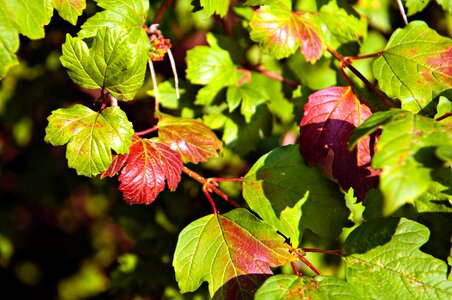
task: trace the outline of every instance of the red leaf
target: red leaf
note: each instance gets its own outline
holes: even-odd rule
[[[371,168],[371,160],[376,141],[375,134],[360,140],[357,147],[351,152],[347,148],[349,139],[355,128],[372,114],[369,108],[360,102],[353,93],[350,87],[332,87],[310,94],[308,103],[304,106],[305,112],[300,125],[300,151],[309,163],[321,165],[328,174],[336,179],[346,191],[352,186],[359,200],[363,199],[369,189],[377,185],[379,172]]]
[[[203,162],[209,158],[218,156],[218,152],[222,152],[222,143],[210,129],[205,124],[198,120],[174,117],[160,113],[157,117],[159,118],[158,129],[159,138],[163,141],[170,145],[171,149],[180,153],[184,162],[190,162],[194,163]]]
[[[144,139],[134,136],[133,141],[128,154],[115,156],[108,169],[102,174],[101,178],[108,176],[113,176],[120,172],[119,180],[120,182],[119,190],[123,193],[124,200],[132,204],[149,204],[153,202],[161,191],[165,189],[165,179],[170,190],[175,190],[181,178],[181,173],[183,166],[181,157],[179,153],[173,151],[169,146],[155,138],[153,139]]]

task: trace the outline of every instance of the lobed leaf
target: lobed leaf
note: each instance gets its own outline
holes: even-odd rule
[[[444,261],[437,259],[432,256],[422,252],[418,249],[429,239],[429,231],[425,226],[407,219],[389,218],[391,219],[372,219],[364,223],[350,234],[345,242],[345,247],[347,255],[344,259],[346,268],[345,273],[347,282],[364,295],[370,295],[374,299],[386,299],[390,294],[393,299],[447,299],[452,297],[452,281],[447,280],[447,267]]]
[[[378,184],[378,172],[371,167],[371,161],[376,139],[375,135],[360,140],[357,147],[353,151],[348,151],[348,141],[354,130],[366,119],[371,115],[370,109],[359,101],[352,91],[350,87],[331,87],[316,92],[310,95],[308,102],[304,107],[305,112],[300,124],[300,151],[309,163],[321,165],[325,171],[336,179],[344,190],[353,188],[359,200],[364,199],[367,191]]]
[[[282,233],[290,239],[293,246],[297,247],[301,240],[304,230],[309,229],[322,238],[334,240],[340,233],[347,219],[349,212],[342,201],[338,201],[342,195],[337,185],[323,176],[318,168],[308,167],[300,155],[297,145],[292,145],[275,149],[260,158],[253,166],[245,176],[243,182],[243,196],[250,207],[256,213],[266,222],[274,226]]]
[[[170,190],[175,190],[181,178],[181,174],[183,166],[182,160],[180,155],[158,139],[142,139],[135,135],[132,143],[130,147],[129,153],[115,156],[108,169],[102,174],[101,178],[108,176],[112,177],[120,172],[119,181],[121,182],[119,188],[123,195],[124,200],[132,204],[150,204],[155,200],[159,193],[165,189],[165,179]]]
[[[398,208],[406,203],[412,203],[420,196],[425,193],[431,184],[430,168],[425,167],[424,164],[436,160],[435,155],[429,152],[428,149],[443,146],[452,146],[452,133],[449,128],[429,118],[419,115],[415,115],[409,112],[401,111],[394,116],[384,125],[382,134],[377,145],[377,151],[372,161],[372,166],[378,169],[382,169],[380,188],[384,195],[384,211],[387,215],[393,212]]]
[[[15,53],[18,51],[20,42],[18,34],[24,35],[32,39],[39,39],[45,36],[44,28],[50,21],[53,11],[51,0],[34,1],[20,0],[4,0],[0,2],[0,79],[5,77],[10,67],[19,63]]]
[[[212,157],[217,157],[222,150],[222,143],[210,129],[201,121],[192,119],[175,117],[160,113],[157,116],[159,120],[158,125],[158,131],[160,140],[168,144],[172,150],[178,152],[181,156],[184,162],[190,162],[194,163],[203,162]]]
[[[336,277],[324,276],[317,276],[313,278],[301,277],[294,275],[275,275],[266,280],[262,286],[257,291],[254,299],[258,300],[275,299],[284,299],[288,300],[305,299],[342,299],[346,300],[353,299],[359,300],[364,299],[371,299],[370,295],[359,293],[352,284],[347,283],[347,282]]]
[[[76,25],[78,17],[82,14],[83,11],[86,7],[86,0],[52,0],[53,6],[58,12],[61,17],[69,22],[73,25]]]
[[[104,11],[98,12],[87,20],[82,26],[78,36],[82,38],[92,37],[96,36],[98,30],[108,27],[111,28],[122,27],[124,32],[132,36],[140,35],[148,40],[145,32],[142,28],[142,26],[145,22],[148,14],[149,6],[149,0],[130,0],[126,1],[106,0],[96,0],[97,5],[105,9]]]
[[[131,100],[143,83],[145,74],[147,58],[147,50],[143,45],[137,44],[132,44],[129,39],[131,37],[119,27],[110,28],[106,27],[99,30],[93,41],[91,48],[80,38],[73,38],[68,34],[62,48],[63,55],[60,58],[61,62],[68,70],[68,74],[74,82],[83,87],[93,89],[100,88],[104,88],[115,97],[124,100]]]
[[[398,98],[402,103],[402,108],[410,111],[416,113],[422,110],[425,114],[434,110],[431,103],[434,98],[444,91],[451,90],[452,82],[452,39],[441,36],[431,29],[423,21],[413,21],[404,28],[396,30],[392,35],[381,56],[374,61],[373,66],[373,72],[375,77],[378,81],[381,89],[389,96]]]
[[[182,293],[196,290],[204,280],[208,282],[210,294],[222,299],[239,299],[250,298],[253,292],[272,272],[270,267],[276,267],[296,259],[284,245],[284,238],[277,234],[275,228],[261,221],[248,211],[244,209],[236,209],[223,215],[208,215],[189,224],[179,235],[173,261],[177,281]]]
[[[250,23],[251,29],[250,36],[252,40],[258,43],[266,53],[280,59],[285,58],[293,54],[299,48],[307,61],[314,62],[320,58],[323,52],[323,43],[315,23],[303,14],[292,11],[285,6],[279,7],[269,6],[265,5],[256,10],[253,18]]]
[[[112,156],[111,149],[120,154],[127,153],[134,133],[132,124],[128,121],[125,113],[117,106],[106,108],[100,112],[96,112],[85,106],[78,104],[70,108],[54,110],[48,118],[49,123],[46,129],[45,141],[55,146],[67,144],[66,158],[68,159],[68,166],[75,169],[79,175],[94,176],[107,169],[112,160]]]
[[[194,5],[192,0],[192,5],[196,6],[195,7],[194,10],[196,11],[203,10],[205,14],[205,17],[209,17],[213,15],[213,14],[217,14],[221,17],[223,17],[227,14],[230,3],[230,1],[228,0],[216,1],[218,0],[197,0],[199,1],[199,5]]]

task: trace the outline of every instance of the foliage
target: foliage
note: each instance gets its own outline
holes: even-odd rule
[[[183,297],[180,293],[219,299],[325,299],[382,299],[386,297],[444,299],[452,297],[451,264],[452,208],[452,40],[447,36],[452,8],[448,1],[403,1],[411,21],[403,25],[404,12],[384,1],[379,9],[367,1],[293,1],[289,0],[207,1],[151,1],[143,0],[121,1],[47,0],[30,3],[23,1],[5,1],[0,4],[0,79],[0,111],[23,80],[38,81],[29,70],[40,70],[21,61],[35,44],[19,37],[19,33],[33,40],[49,39],[53,9],[70,25],[57,25],[60,40],[53,55],[41,59],[57,78],[64,77],[68,90],[51,88],[43,94],[67,103],[44,103],[46,116],[44,141],[54,146],[66,146],[67,166],[77,174],[93,178],[88,183],[57,165],[40,166],[29,182],[44,182],[53,170],[60,170],[53,178],[58,183],[68,179],[90,185],[76,191],[54,184],[72,202],[49,223],[70,235],[79,228],[88,227],[96,253],[58,280],[58,297],[68,299],[104,296],[111,292],[120,297]],[[0,226],[0,267],[12,265],[21,283],[39,286],[41,271],[35,264],[14,259],[17,242],[11,237],[21,229],[4,230]],[[17,145],[30,143],[25,134],[33,128],[27,120],[18,122],[11,131]],[[42,145],[44,155],[62,158],[61,149]],[[14,195],[21,189],[13,178],[4,196]],[[0,154],[7,160],[8,142],[0,138]],[[37,203],[53,200],[57,204],[61,196],[41,197]],[[118,190],[106,177],[118,176]],[[40,84],[52,84],[43,73]],[[0,174],[4,178],[12,173],[6,168]],[[125,205],[119,198],[130,204],[149,204],[153,206]],[[440,14],[445,22],[432,21]],[[47,185],[36,184],[36,191]]]

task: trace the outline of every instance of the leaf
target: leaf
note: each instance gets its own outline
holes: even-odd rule
[[[296,144],[284,147],[276,148],[259,159],[244,177],[243,184],[243,196],[250,207],[254,211],[266,222],[274,226],[286,236],[290,238],[291,242],[295,248],[299,245],[304,230],[309,229],[320,237],[327,239],[336,239],[348,217],[349,213],[344,203],[339,200],[343,197],[337,185],[323,176],[318,168],[308,167],[300,155]]]
[[[275,275],[266,280],[262,286],[257,291],[254,299],[258,300],[275,299],[297,300],[298,299],[342,299],[347,300],[355,299],[359,300],[364,299],[370,299],[371,297],[366,294],[361,294],[349,283],[336,277],[324,276],[317,276],[313,278],[301,277],[294,275]]]
[[[112,177],[119,172],[121,173],[119,177],[120,184],[119,189],[123,194],[124,200],[132,204],[150,204],[155,200],[159,193],[165,189],[165,179],[170,190],[175,190],[181,178],[181,174],[183,166],[181,156],[170,148],[166,144],[155,138],[151,139],[142,139],[135,135],[132,143],[130,147],[129,153],[122,155],[116,155],[108,169],[102,174],[101,178],[108,176]]]
[[[452,1],[448,0],[436,0],[436,2],[442,6],[442,8],[450,13],[452,13]]]
[[[113,28],[122,27],[124,32],[125,32],[131,36],[142,35],[147,39],[146,33],[142,28],[142,26],[145,22],[148,14],[149,6],[149,0],[132,0],[126,1],[104,0],[96,0],[97,5],[105,9],[104,11],[98,12],[87,20],[82,26],[78,36],[82,38],[92,37],[96,36],[97,31],[106,27]]]
[[[177,282],[182,293],[194,291],[206,280],[209,284],[209,290],[212,297],[219,289],[223,294],[217,296],[222,299],[241,299],[249,297],[252,290],[257,288],[260,282],[253,282],[253,277],[257,275],[268,275],[272,274],[270,267],[276,267],[296,259],[284,245],[284,238],[277,234],[275,228],[261,221],[245,209],[236,209],[223,215],[218,214],[206,216],[191,223],[179,234],[173,261]],[[222,287],[226,283],[237,286],[239,290],[233,290]],[[241,284],[248,279],[248,285],[240,288]]]
[[[186,76],[189,81],[194,84],[199,84],[206,85],[198,93],[195,104],[209,105],[215,96],[223,87],[234,84],[240,79],[237,69],[230,56],[229,52],[219,47],[215,38],[211,33],[207,33],[207,39],[210,46],[198,46],[188,51],[186,59],[187,63]]]
[[[399,98],[402,103],[402,108],[410,111],[416,113],[422,110],[426,113],[430,112],[433,108],[429,103],[442,92],[451,89],[452,83],[452,40],[446,37],[441,36],[431,29],[422,21],[413,21],[404,28],[396,30],[392,35],[381,56],[374,61],[373,68],[373,73],[379,84],[381,89],[389,96]]]
[[[376,135],[359,140],[357,148],[350,152],[347,147],[348,141],[354,130],[366,119],[371,115],[370,109],[359,101],[353,93],[350,87],[331,87],[316,92],[310,95],[308,103],[304,107],[304,115],[300,124],[300,149],[301,153],[309,163],[321,165],[325,171],[336,179],[345,191],[352,186],[358,199],[362,201],[369,189],[376,186],[378,182],[378,172],[371,168],[371,159],[375,142]]]
[[[61,62],[68,70],[68,74],[74,82],[83,87],[93,89],[100,88],[104,88],[116,98],[123,100],[131,100],[143,83],[145,74],[147,58],[147,49],[136,44],[130,43],[128,34],[123,31],[118,27],[110,28],[106,27],[98,31],[93,41],[91,48],[80,38],[73,38],[68,34],[62,48],[63,55],[60,58]]]
[[[406,6],[408,10],[407,15],[410,16],[411,16],[423,10],[429,4],[430,0],[406,0]]]
[[[205,18],[212,16],[213,14],[217,14],[221,17],[223,17],[227,14],[230,2],[229,0],[220,0],[222,1],[214,0],[198,0],[205,13]],[[201,9],[196,9],[196,11],[200,10]]]
[[[18,51],[20,42],[18,34],[22,34],[31,39],[38,39],[43,38],[45,34],[43,27],[49,23],[52,15],[53,9],[51,4],[51,0],[36,1],[18,0],[5,0],[0,2],[0,79],[5,77],[10,67],[19,63],[15,53]]]
[[[46,129],[45,141],[55,146],[67,144],[66,156],[69,167],[76,169],[78,175],[83,175],[91,177],[96,175],[107,169],[112,160],[112,156],[111,149],[120,154],[127,153],[134,133],[132,124],[128,121],[125,113],[117,106],[107,108],[98,113],[82,105],[78,104],[70,108],[54,110],[48,118],[49,123]]]
[[[387,299],[389,294],[394,299],[448,299],[452,297],[452,281],[447,281],[447,266],[444,262],[418,250],[429,239],[429,231],[425,226],[407,219],[386,218],[369,220],[352,232],[348,237],[344,246],[348,255],[344,258],[346,280],[365,295],[370,295],[374,299]]]
[[[306,60],[313,63],[320,58],[323,52],[323,44],[318,31],[314,22],[303,14],[291,11],[285,7],[279,8],[267,6],[262,6],[255,11],[253,19],[250,23],[251,29],[250,35],[251,39],[260,45],[265,53],[273,56],[278,59],[286,58],[294,53],[299,47]]]
[[[330,1],[327,5],[323,5],[320,9],[319,16],[326,28],[326,32],[330,40],[329,42],[337,48],[342,45],[352,42],[360,42],[367,38],[367,20],[363,17],[359,19],[356,17],[347,13],[347,11],[339,7],[335,1]]]
[[[449,128],[438,123],[429,118],[423,116],[401,111],[383,126],[383,132],[379,140],[377,147],[377,151],[372,160],[372,166],[378,169],[382,169],[380,188],[384,195],[384,211],[387,215],[393,212],[398,208],[406,203],[413,203],[415,199],[427,191],[431,183],[430,169],[424,166],[425,163],[436,159],[434,154],[429,152],[425,152],[428,148],[442,146],[450,146],[452,143],[452,133]]]
[[[175,117],[160,113],[157,116],[159,120],[158,125],[158,131],[160,140],[168,144],[172,150],[178,152],[181,156],[184,162],[190,162],[194,163],[203,162],[212,157],[217,157],[222,150],[222,143],[210,129],[201,121],[192,119]]]
[[[246,122],[249,123],[252,117],[255,113],[258,106],[263,103],[270,99],[270,98],[259,83],[252,79],[251,78],[251,82],[242,84],[234,85],[229,86],[227,90],[226,98],[229,108],[230,113],[241,103],[241,113],[245,118]],[[256,77],[254,74],[252,77]]]
[[[83,11],[86,7],[86,0],[52,0],[53,6],[58,12],[61,17],[69,22],[73,25],[76,25],[78,17],[82,14]]]
[[[176,90],[173,83],[168,80],[158,84],[158,88],[159,102],[160,105],[166,108],[172,109],[176,109],[179,108],[179,100],[176,95]],[[155,90],[151,90],[146,93],[149,95],[155,97]],[[179,92],[181,96],[185,93],[185,89],[179,87]]]

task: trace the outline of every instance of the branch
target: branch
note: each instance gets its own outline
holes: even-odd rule
[[[163,18],[169,8],[172,4],[174,0],[164,0],[158,10],[154,17],[154,18],[151,23],[154,24],[158,24]]]
[[[301,83],[293,81],[283,77],[283,76],[278,73],[274,71],[267,70],[264,66],[260,65],[256,65],[258,66],[248,66],[249,68],[245,70],[248,70],[255,71],[271,79],[276,80],[291,87],[296,88],[302,85]]]
[[[203,191],[212,192],[213,192],[222,198],[227,202],[233,206],[237,208],[241,207],[238,203],[223,192],[217,188],[218,183],[217,182],[219,178],[211,178],[207,179],[195,172],[188,168],[184,166],[182,170],[183,172],[203,185]],[[243,179],[232,179],[222,178],[221,182],[222,181],[240,181]],[[209,201],[212,199],[208,197]]]

